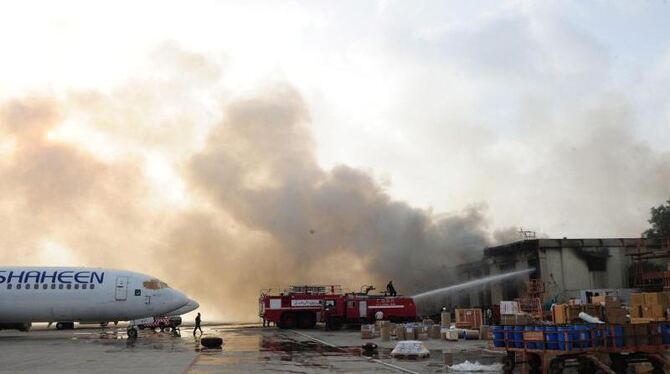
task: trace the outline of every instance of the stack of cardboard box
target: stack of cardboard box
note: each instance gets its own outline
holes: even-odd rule
[[[520,312],[522,313],[513,314],[501,315],[501,324],[506,325],[525,325],[532,324],[533,320],[532,316],[526,313]]]
[[[595,296],[591,298],[593,306],[594,305],[601,308],[599,317],[608,323],[617,324],[623,324],[627,322],[626,315],[626,310],[622,307],[620,298],[616,296]]]
[[[602,308],[594,305],[566,304],[555,304],[552,311],[553,321],[556,324],[564,324],[578,322],[582,322],[579,317],[579,313],[584,312],[597,318],[601,318]]]
[[[635,293],[631,295],[631,304],[630,309],[631,319],[633,323],[645,323],[651,321],[666,320],[666,311],[670,305],[670,293],[666,292],[659,292],[657,293]]]
[[[531,324],[533,321],[532,316],[522,311],[521,310],[517,301],[501,301],[500,306],[501,320],[501,324],[506,325],[524,325]]]
[[[568,304],[558,304],[554,305],[552,315],[555,324],[563,324],[579,322],[583,322],[578,315],[582,312],[610,323],[621,324],[626,323],[626,311],[621,305],[621,301],[618,297],[612,296],[593,296],[591,304],[582,304],[576,300],[570,300]]]

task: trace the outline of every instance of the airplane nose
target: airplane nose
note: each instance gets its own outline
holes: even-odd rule
[[[191,301],[187,296],[180,292],[176,291],[174,291],[173,296],[173,298],[175,309],[180,308],[186,305]]]
[[[191,310],[194,310],[199,308],[199,306],[200,306],[198,302],[192,299],[190,299],[187,305]]]

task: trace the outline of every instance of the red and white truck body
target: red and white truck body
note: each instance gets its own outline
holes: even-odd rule
[[[325,322],[327,327],[337,329],[343,324],[364,323],[375,321],[377,312],[381,311],[382,319],[399,322],[416,320],[416,306],[412,297],[398,296],[388,296],[381,294],[353,293],[343,293],[340,286],[295,286],[280,292],[262,292],[259,301],[259,315],[265,323],[274,323],[281,328],[314,328],[317,322]]]

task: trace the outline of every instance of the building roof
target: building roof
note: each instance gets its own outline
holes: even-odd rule
[[[534,251],[541,248],[551,249],[552,248],[577,248],[581,249],[600,248],[635,248],[639,246],[658,247],[658,242],[639,238],[582,238],[570,239],[566,238],[558,239],[553,239],[548,238],[544,239],[538,239],[522,240],[502,245],[486,248],[483,255],[488,256],[510,252],[525,251]]]

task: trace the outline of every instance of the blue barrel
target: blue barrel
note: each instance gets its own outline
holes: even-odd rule
[[[573,339],[574,329],[570,326],[559,326],[558,329],[558,337],[559,349],[563,351],[568,351],[573,349]]]
[[[536,342],[535,344],[535,348],[538,349],[545,349],[545,342],[543,341],[541,342]],[[544,332],[545,330],[545,326],[535,326],[534,330]],[[547,340],[546,333],[545,335],[545,341]]]
[[[624,346],[624,330],[623,326],[615,325],[608,325],[605,333],[607,346],[610,347],[617,347],[619,348]]]
[[[591,347],[591,336],[589,327],[584,325],[574,325],[574,344],[575,348],[587,348]]]
[[[524,344],[523,337],[524,326],[515,326],[514,331],[515,329],[514,336],[514,344],[516,348],[523,348]]]
[[[591,333],[592,343],[594,347],[599,347],[604,345],[603,338],[604,340],[603,331],[599,325],[590,325],[589,327],[591,331]]]
[[[665,344],[670,344],[670,324],[666,323],[662,323],[661,326],[662,343]]]
[[[494,347],[505,347],[504,337],[503,326],[493,326],[492,328],[493,340]]]
[[[533,341],[524,341],[525,345],[527,349],[536,349],[536,343]],[[534,326],[525,326],[524,331],[535,331],[535,330]]]
[[[507,348],[515,348],[514,339],[514,326],[504,326],[505,333],[505,338],[507,346]]]
[[[557,327],[555,326],[547,326],[544,328],[547,344],[547,349],[552,350],[558,350],[559,348],[558,338]]]

